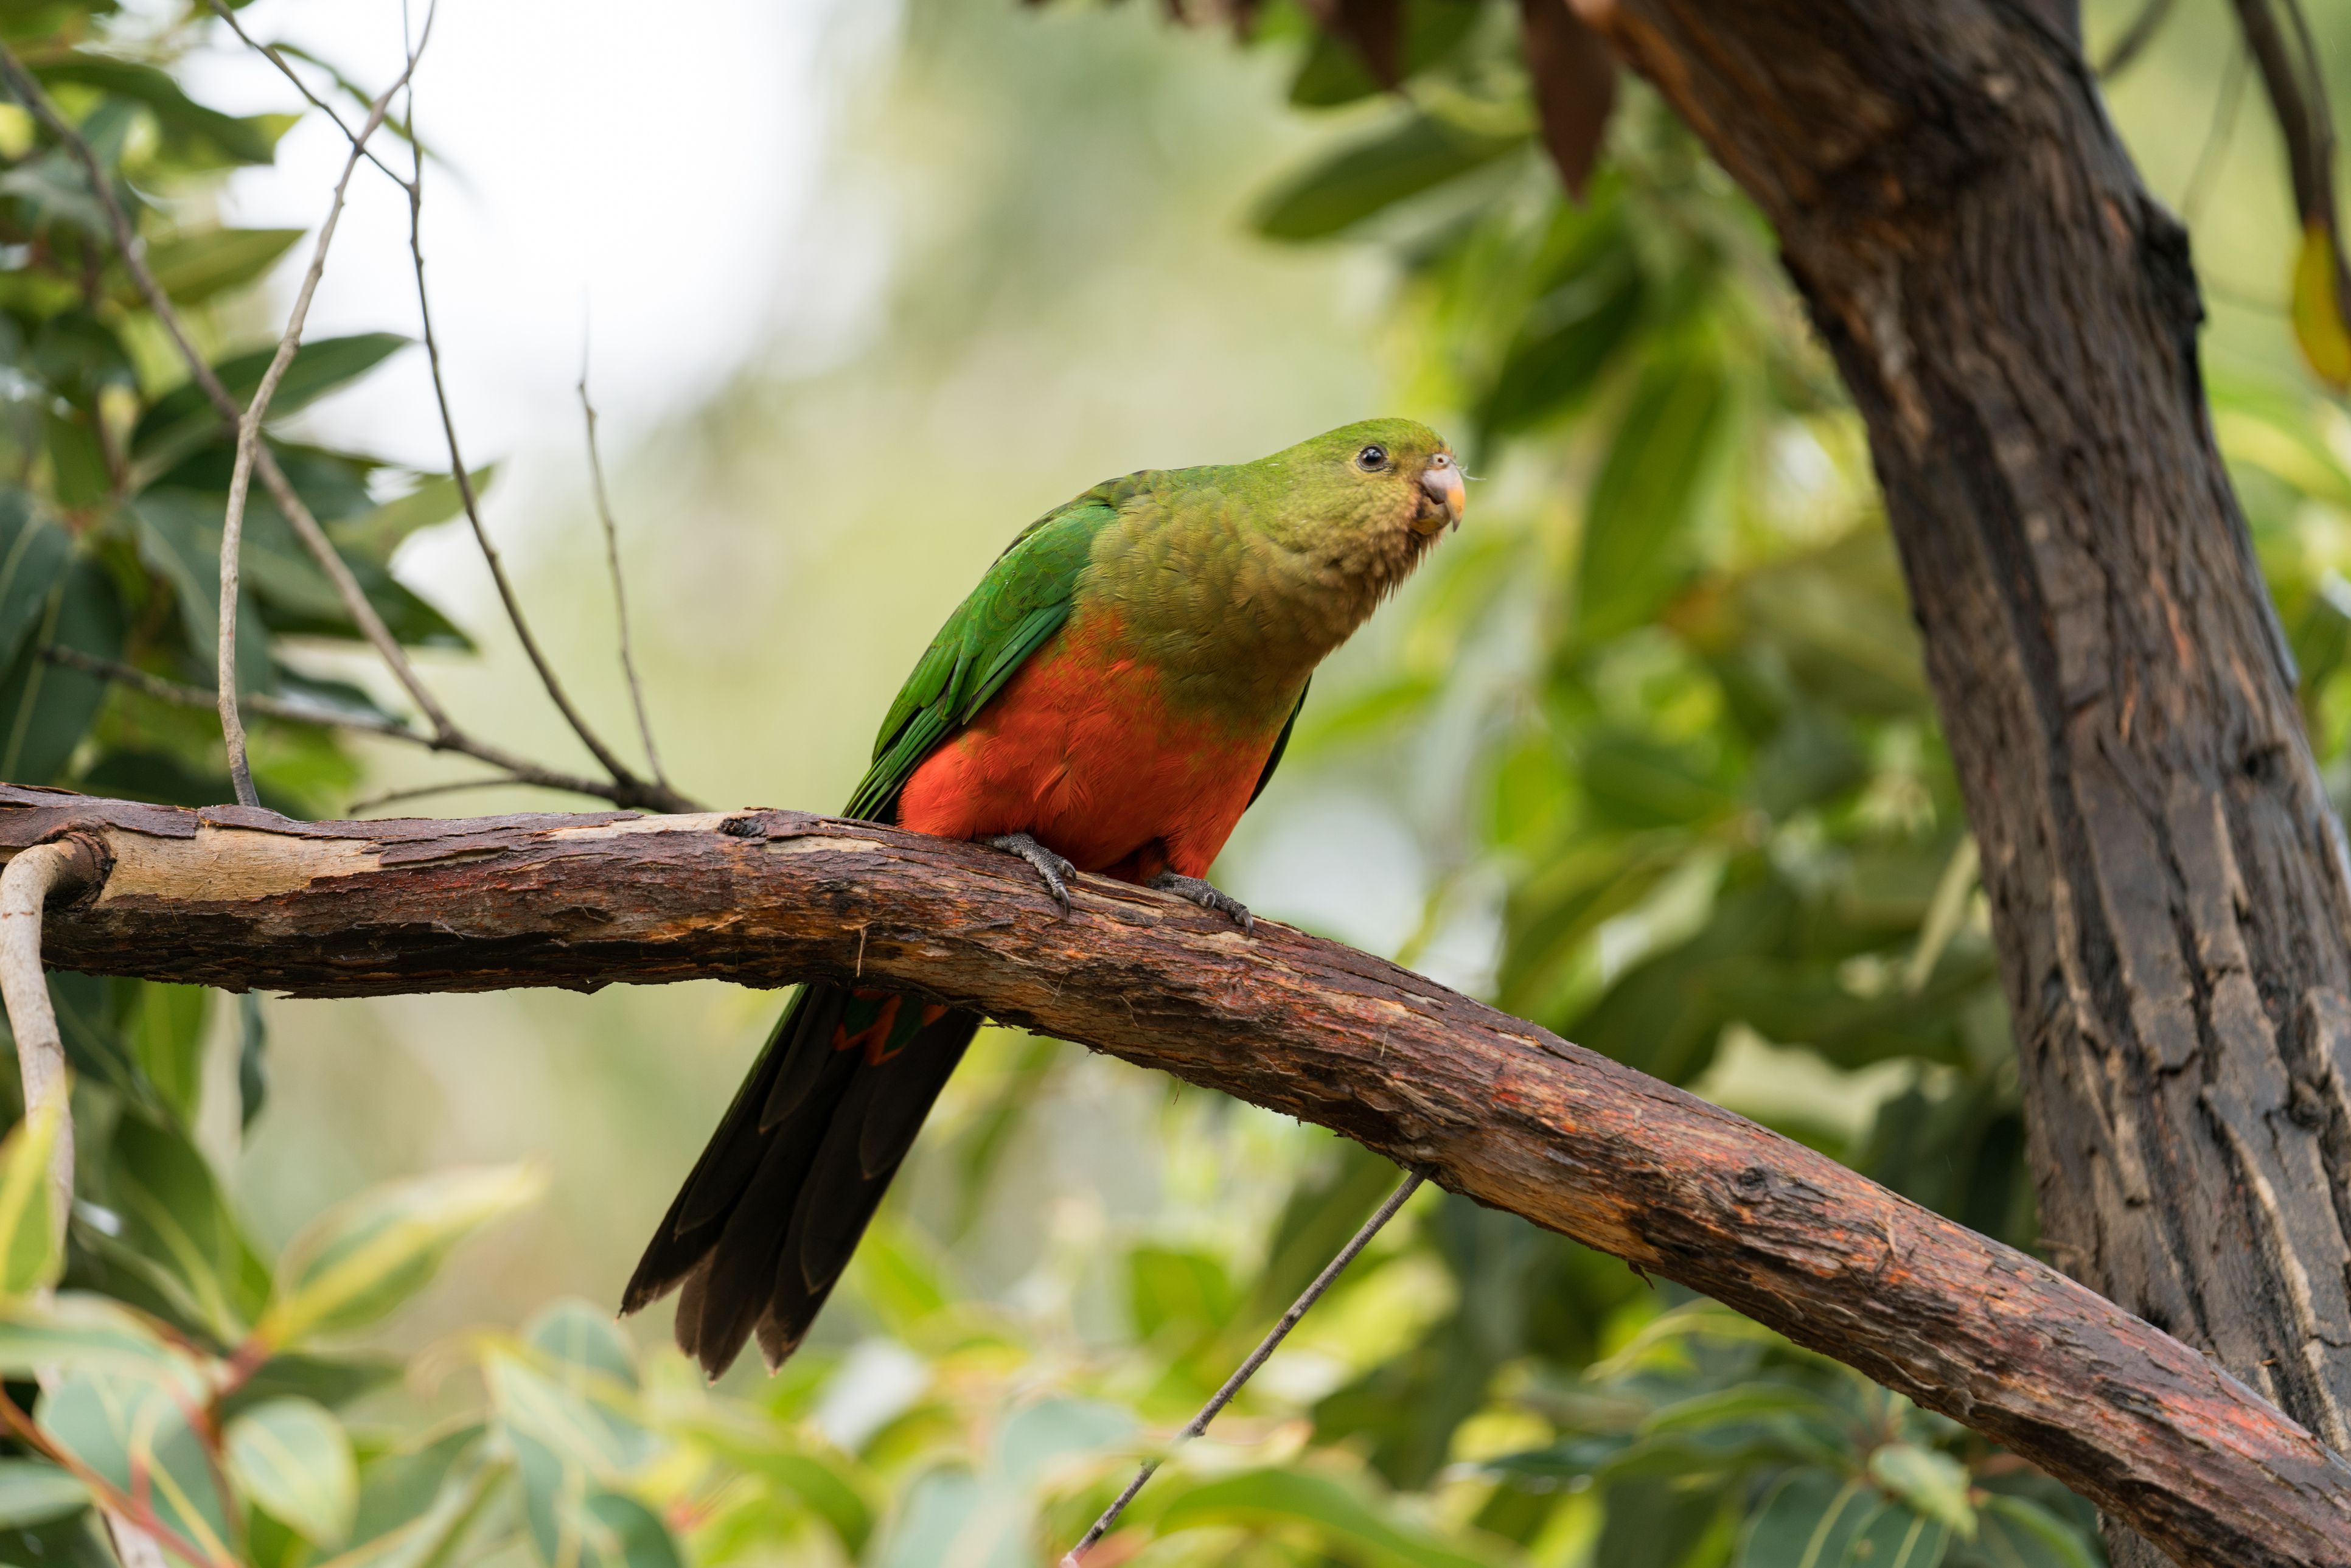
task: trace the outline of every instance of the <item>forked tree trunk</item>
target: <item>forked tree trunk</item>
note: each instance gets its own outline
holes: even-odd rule
[[[2292,696],[2295,677],[2213,439],[2196,356],[2200,307],[2183,229],[2141,186],[2055,6],[1961,0],[1574,0],[1686,117],[1775,224],[1786,263],[1863,413],[1926,643],[1928,665],[1978,841],[2025,1083],[2032,1163],[2050,1255],[2069,1273],[2213,1356],[2342,1452],[2351,1446],[2351,951],[2345,852]],[[2143,1542],[2114,1532],[2118,1563],[2161,1562]]]

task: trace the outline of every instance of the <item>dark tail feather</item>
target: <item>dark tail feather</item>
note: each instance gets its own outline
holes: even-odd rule
[[[715,1378],[728,1366],[755,1332],[772,1368],[801,1342],[838,1278],[941,1089],[981,1022],[979,1016],[888,993],[810,984],[797,994],[651,1241],[623,1296],[622,1312],[630,1314],[683,1285],[675,1328],[678,1343]]]

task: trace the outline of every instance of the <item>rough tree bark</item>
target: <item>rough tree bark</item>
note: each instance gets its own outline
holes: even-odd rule
[[[2343,1451],[2351,1441],[2351,908],[2342,845],[2292,697],[2295,678],[2211,434],[2195,346],[2201,311],[2183,229],[2141,187],[2055,5],[1962,0],[1573,0],[1682,113],[1776,225],[1787,264],[1864,414],[1982,861],[2026,1088],[2032,1162],[2049,1250],[2067,1272],[2218,1359]],[[2156,1560],[2116,1533],[2118,1563]]]
[[[1162,895],[1088,877],[1065,918],[1019,863],[998,852],[876,826],[777,811],[646,819],[605,815],[303,824],[238,806],[195,812],[0,785],[0,857],[68,830],[106,852],[99,884],[48,907],[44,946],[52,962],[92,971],[325,996],[716,977],[762,985],[800,977],[881,979],[1084,1043],[1340,1131],[1439,1182],[1688,1284],[2007,1444],[2197,1564],[2351,1566],[2351,1470],[2319,1441],[2189,1349],[2035,1260],[1920,1208],[1800,1145],[1379,959],[1262,921],[1253,940],[1218,916]]]

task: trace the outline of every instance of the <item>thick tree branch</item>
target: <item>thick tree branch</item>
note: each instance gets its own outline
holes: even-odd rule
[[[2009,1446],[2146,1533],[2183,1563],[2263,1568],[2351,1563],[2351,1468],[2207,1359],[2038,1261],[1920,1208],[1790,1140],[1379,959],[1263,921],[1254,939],[1181,901],[1101,879],[1082,878],[1067,918],[1012,857],[873,825],[774,810],[653,819],[601,814],[303,824],[245,807],[191,811],[0,785],[0,853],[73,826],[100,840],[115,862],[102,889],[48,915],[51,961],[95,972],[324,996],[719,978],[767,987],[805,977],[891,982],[1083,1044],[1339,1131],[1441,1184],[1698,1289]]]

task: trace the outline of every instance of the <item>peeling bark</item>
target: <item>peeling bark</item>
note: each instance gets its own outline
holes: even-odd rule
[[[767,986],[806,977],[878,980],[1080,1042],[1341,1132],[1440,1183],[1701,1291],[2009,1446],[2189,1562],[2259,1568],[2351,1563],[2351,1467],[2203,1356],[2030,1257],[1941,1218],[1790,1140],[1374,957],[1260,920],[1254,939],[1188,903],[1098,878],[1081,878],[1065,918],[1023,865],[1000,852],[868,824],[774,810],[647,819],[616,814],[298,824],[248,807],[193,812],[0,785],[0,854],[72,830],[102,845],[112,862],[100,886],[48,908],[44,951],[61,967],[323,997],[714,977]]]

